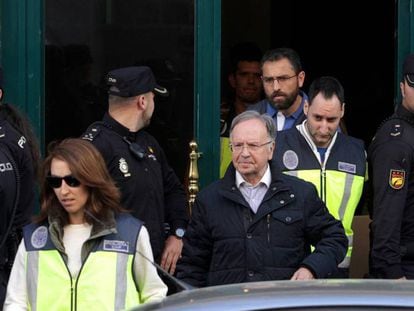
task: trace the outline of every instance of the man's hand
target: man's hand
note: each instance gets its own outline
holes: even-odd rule
[[[176,264],[178,260],[181,256],[182,249],[183,247],[183,243],[182,239],[180,239],[173,235],[170,235],[165,242],[165,246],[163,252],[161,260],[161,267],[168,272],[173,275],[175,273],[176,265]]]
[[[301,267],[294,273],[291,279],[292,280],[310,280],[315,279],[315,278],[311,271],[306,268],[302,267]]]

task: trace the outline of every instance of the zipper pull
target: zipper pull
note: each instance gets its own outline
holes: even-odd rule
[[[267,238],[269,245],[270,243],[270,216],[272,215],[268,214],[267,217],[267,230],[268,228],[267,233]]]

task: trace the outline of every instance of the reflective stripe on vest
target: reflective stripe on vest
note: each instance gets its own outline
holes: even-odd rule
[[[25,263],[28,297],[28,310],[120,310],[133,307],[140,303],[139,290],[134,280],[133,271],[133,264],[138,236],[143,223],[127,214],[121,214],[116,217],[116,224],[117,232],[109,233],[89,242],[88,252],[77,277],[72,278],[63,258],[53,243],[48,228],[48,223],[38,224],[31,224],[24,227],[23,233],[26,250],[26,258]]]
[[[352,221],[363,190],[364,180],[364,176],[355,175],[344,172],[332,170],[326,170],[323,174],[320,169],[311,169],[307,170],[287,171],[283,173],[300,178],[310,182],[316,186],[319,195],[325,202],[329,211],[337,220],[341,220],[342,223],[349,241],[348,250],[346,257],[343,263],[340,264],[340,267],[349,267],[350,259],[352,254],[353,238]],[[323,193],[326,197],[323,199]],[[321,188],[323,184],[324,189]],[[323,181],[321,180],[324,175]]]
[[[72,279],[58,251],[54,250],[46,251],[32,251],[27,253],[28,265],[26,271],[28,290],[28,296],[29,310],[73,310],[75,305],[77,310],[121,310],[135,306],[139,304],[139,297],[132,274],[133,255],[119,252],[101,251],[92,252],[84,264],[77,279]]]

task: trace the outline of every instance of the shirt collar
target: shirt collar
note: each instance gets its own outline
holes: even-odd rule
[[[271,174],[269,164],[268,164],[265,172],[258,184],[258,185],[262,184],[266,185],[267,189],[270,185],[271,181]],[[245,180],[244,179],[240,173],[236,170],[236,175],[235,173],[236,181],[236,185],[239,190],[241,186],[244,183],[251,186],[251,184]]]

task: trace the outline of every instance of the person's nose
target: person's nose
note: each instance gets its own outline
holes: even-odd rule
[[[278,80],[279,79],[274,79],[273,82],[273,90],[276,91],[280,90],[280,86],[281,86]]]
[[[252,84],[254,83],[256,79],[255,75],[251,74],[250,73],[247,77],[247,82],[251,84]]]
[[[321,121],[320,125],[320,129],[322,133],[328,133],[330,128],[329,124],[326,120],[322,120],[324,121]]]
[[[69,193],[69,187],[63,179],[62,181],[62,185],[61,183],[60,191],[62,195]]]
[[[247,146],[246,144],[242,146],[241,152],[241,156],[245,157],[249,157],[250,156],[250,152],[248,148],[248,144]]]

